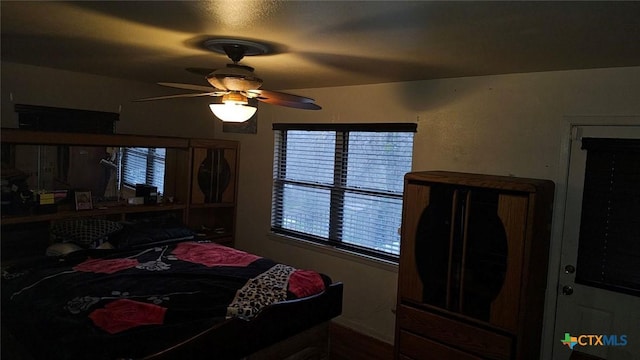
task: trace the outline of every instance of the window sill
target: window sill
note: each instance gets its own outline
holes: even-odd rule
[[[398,263],[390,261],[375,258],[327,245],[317,243],[292,237],[269,232],[267,235],[268,239],[290,245],[298,246],[298,247],[341,258],[346,260],[353,261],[366,265],[378,268],[384,270],[397,273],[398,271]]]

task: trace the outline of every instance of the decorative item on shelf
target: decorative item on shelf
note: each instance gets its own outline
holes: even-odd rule
[[[128,206],[129,205],[142,205],[146,202],[145,201],[144,197],[138,196],[136,197],[131,197],[127,199]]]
[[[30,175],[25,172],[14,168],[2,166],[2,215],[27,215],[32,211],[35,204],[35,196],[29,185],[28,179]]]
[[[37,193],[37,197],[36,208],[36,212],[40,214],[55,213],[57,210],[57,206],[55,202],[55,194],[52,192],[48,192],[45,191]]]
[[[118,156],[120,151],[118,147],[105,147],[105,157],[99,161],[104,170],[106,182],[104,195],[103,197],[105,201],[117,201],[119,197],[118,174],[119,165]]]
[[[68,195],[69,197],[69,190],[61,189],[63,190],[56,190],[50,191],[53,193],[54,199],[54,203],[57,205],[62,203],[69,202]]]
[[[153,186],[146,184],[136,184],[136,197],[143,197],[145,205],[154,204],[158,204],[158,193],[157,186]]]
[[[92,201],[91,192],[89,191],[76,191],[75,194],[75,198],[76,210],[89,210],[93,209],[93,205]]]

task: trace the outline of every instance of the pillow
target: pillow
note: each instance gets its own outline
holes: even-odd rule
[[[54,223],[49,230],[55,242],[72,242],[84,248],[95,248],[104,242],[108,236],[122,229],[122,225],[117,222],[100,219],[71,219]]]
[[[46,250],[46,256],[63,256],[82,249],[81,247],[75,244],[71,243],[56,243],[49,246]]]
[[[141,219],[134,222],[124,223],[123,230],[109,238],[109,242],[115,247],[119,249],[124,249],[141,248],[166,245],[187,240],[191,240],[195,238],[195,233],[190,229],[184,226],[179,220],[172,218],[164,218]]]

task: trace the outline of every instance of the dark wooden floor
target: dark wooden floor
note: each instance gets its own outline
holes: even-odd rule
[[[393,345],[368,336],[348,328],[332,322],[329,326],[329,360],[393,360]],[[606,360],[599,357],[582,353],[578,351],[573,351],[570,360]]]
[[[331,322],[329,334],[329,351],[330,355],[329,359],[334,360],[393,360],[393,345],[387,343],[360,333],[348,328]]]

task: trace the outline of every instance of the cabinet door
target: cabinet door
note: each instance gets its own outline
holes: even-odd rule
[[[423,287],[416,264],[416,255],[415,251],[416,243],[416,231],[421,214],[429,204],[429,187],[423,184],[407,182],[404,189],[403,212],[403,219],[401,229],[401,246],[399,266],[399,296],[401,300],[408,300],[416,302],[422,302]]]
[[[491,303],[491,310],[490,323],[515,332],[518,326],[518,315],[521,305],[520,296],[523,285],[523,273],[527,227],[530,216],[528,211],[529,205],[529,194],[519,193],[499,195],[497,213],[504,227],[507,241],[507,250],[505,276],[503,284],[499,292]]]
[[[233,203],[235,199],[236,150],[229,148],[193,148],[192,186],[191,203],[195,204],[218,203]]]
[[[528,194],[472,187],[454,186],[445,184],[409,182],[405,188],[403,234],[399,276],[399,299],[427,304],[487,322],[512,331],[517,329],[519,302],[528,202]]]

